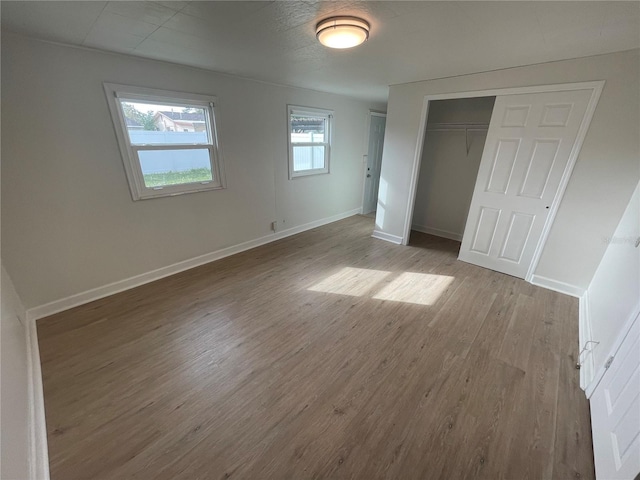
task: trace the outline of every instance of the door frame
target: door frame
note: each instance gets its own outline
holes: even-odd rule
[[[360,213],[364,215],[366,196],[366,166],[368,162],[371,121],[372,116],[382,117],[386,118],[388,113],[375,110],[369,110],[366,117],[365,133],[364,140],[363,151],[367,153],[363,153],[363,178],[362,197]]]
[[[410,234],[424,143],[430,101],[481,97],[556,92],[575,90],[591,90],[591,94],[583,120],[580,126],[566,166],[561,178],[557,194],[552,203],[539,240],[525,278],[526,281],[531,282],[556,214],[583,143],[604,86],[605,80],[520,87],[501,88],[485,90],[430,94],[424,96],[416,148],[412,169],[402,242],[403,245],[408,245]]]

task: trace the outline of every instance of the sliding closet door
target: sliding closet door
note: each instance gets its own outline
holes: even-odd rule
[[[609,360],[607,370],[590,399],[595,467],[597,478],[611,480],[626,480],[637,479],[640,471],[640,315],[635,321],[618,350]]]
[[[462,241],[459,259],[474,264],[522,278],[526,276],[543,231],[550,207],[557,194],[593,90],[570,91],[502,96],[497,96]]]

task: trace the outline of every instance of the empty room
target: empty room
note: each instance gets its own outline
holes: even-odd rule
[[[637,479],[640,474],[640,6],[638,1],[5,1],[1,1],[1,161],[0,476],[1,480],[147,479]]]

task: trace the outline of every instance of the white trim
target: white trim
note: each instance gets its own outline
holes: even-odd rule
[[[578,353],[586,346],[587,348],[583,353],[581,358],[577,358],[575,362],[581,362],[580,373],[580,387],[585,391],[588,384],[593,380],[594,374],[594,364],[593,349],[594,345],[588,342],[592,342],[592,334],[589,310],[588,289],[579,299],[579,338]]]
[[[566,91],[593,89],[604,86],[605,80],[596,80],[598,81],[575,82],[571,83],[557,84],[539,85],[519,87],[510,87],[473,91],[467,91],[425,95],[425,99],[434,100],[459,99],[463,98],[478,97],[512,95]]]
[[[574,297],[581,298],[585,293],[585,289],[580,287],[563,282],[538,275],[533,275],[530,281],[531,284]]]
[[[640,321],[640,302],[634,309],[632,313],[625,323],[614,343],[607,358],[616,355],[622,344],[636,321]],[[607,370],[603,365],[592,376],[585,379],[587,382],[586,388],[582,386],[582,377],[581,380],[581,386],[585,391],[587,398],[591,397]],[[592,338],[588,338],[589,341]]]
[[[352,216],[360,213],[360,207],[329,217],[311,222],[225,248],[128,278],[47,303],[27,310],[27,318],[32,321],[124,291],[219,259],[223,258],[290,236]]]
[[[49,465],[47,435],[41,368],[37,335],[37,328],[35,320],[27,320],[26,331],[28,375],[28,394],[29,398],[28,417],[29,461],[29,473],[31,479],[44,480],[49,480]]]
[[[372,237],[378,239],[387,241],[396,244],[401,245],[403,240],[401,237],[387,233],[379,231],[380,230],[374,230],[372,234]]]
[[[525,279],[534,284],[534,272],[536,268],[567,185],[587,132],[605,82],[606,81],[596,81],[521,87],[504,88],[487,90],[460,92],[426,95],[424,97],[414,161],[409,189],[408,203],[406,211],[404,233],[402,239],[402,244],[407,246],[409,239],[423,147],[426,130],[429,102],[436,100],[524,94],[592,89],[592,95],[560,183],[558,191],[549,211],[541,236],[535,250]],[[567,286],[574,292],[567,294],[580,297],[582,293],[576,295],[577,291],[585,291],[575,287],[548,279],[544,279],[551,281],[555,288],[546,287],[566,294],[565,290],[555,290]]]
[[[431,227],[415,224],[413,224],[410,229],[420,232],[436,236],[453,240],[461,242],[462,238],[462,234],[452,232]]]

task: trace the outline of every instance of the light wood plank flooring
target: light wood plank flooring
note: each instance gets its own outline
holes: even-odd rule
[[[409,248],[370,238],[373,220],[359,215],[216,262],[38,321],[52,479],[370,479],[588,479],[594,477],[588,403],[577,383],[577,300],[536,287],[521,280],[457,261],[459,243],[414,232]]]

